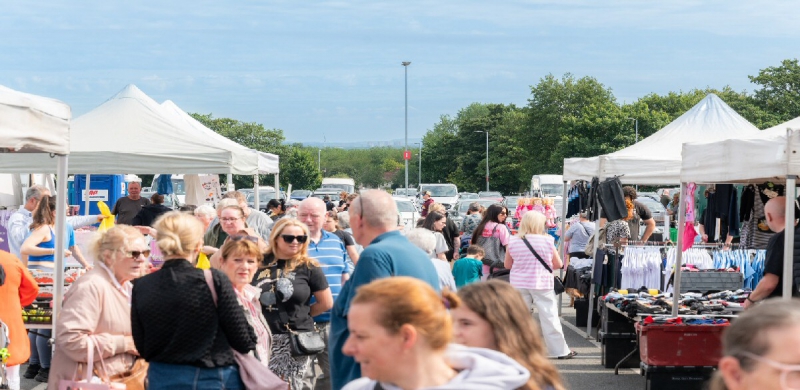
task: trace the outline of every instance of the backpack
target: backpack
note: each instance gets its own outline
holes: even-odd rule
[[[600,245],[605,244],[606,240],[606,226],[604,225],[598,229],[590,236],[584,251],[585,254],[593,258],[594,258],[596,250],[595,246],[595,235],[599,234],[599,241]]]

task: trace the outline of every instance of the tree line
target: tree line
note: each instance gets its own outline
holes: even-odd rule
[[[562,173],[564,158],[595,156],[612,152],[635,143],[634,119],[638,120],[639,140],[649,136],[680,116],[710,93],[715,93],[742,116],[762,130],[800,116],[800,65],[797,59],[789,59],[776,66],[766,67],[748,79],[757,86],[753,92],[709,88],[647,95],[631,103],[619,103],[610,88],[591,76],[578,78],[569,73],[559,77],[547,75],[532,86],[527,105],[519,107],[513,104],[472,103],[454,115],[442,115],[423,138],[422,165],[422,182],[452,182],[463,191],[479,191],[485,188],[486,165],[485,132],[489,133],[489,164],[491,189],[506,193],[524,192],[533,174]],[[361,188],[402,187],[404,183],[402,149],[385,147],[365,149],[311,148],[298,143],[286,144],[282,129],[269,129],[258,123],[248,123],[228,118],[215,118],[210,114],[191,114],[195,118],[213,130],[246,147],[280,155],[281,186],[291,183],[294,189],[314,189],[320,186],[322,177],[352,177]],[[413,157],[409,164],[409,184],[418,184],[418,154],[412,149]],[[233,176],[237,188],[252,187],[252,176]],[[259,182],[269,185],[273,179],[265,175]]]

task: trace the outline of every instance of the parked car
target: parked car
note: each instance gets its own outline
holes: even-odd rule
[[[478,193],[478,197],[481,199],[488,199],[493,200],[497,202],[502,202],[503,200],[503,196],[500,192],[494,191],[482,191]]]
[[[461,201],[448,211],[451,219],[455,222],[459,227],[463,219],[469,209],[470,204],[476,202],[482,205],[487,208],[492,205],[499,203],[489,199],[471,199],[469,200]]]
[[[660,202],[660,195],[654,192],[638,192],[637,194],[637,198],[639,199],[643,197],[649,198]]]
[[[397,188],[396,190],[395,188],[393,195],[399,197],[403,197],[412,198],[416,197],[418,193],[417,189],[413,188]]]
[[[164,206],[175,210],[179,209],[182,205],[179,200],[176,194],[168,194],[164,195]],[[149,200],[156,192],[152,191],[141,191],[140,196]]]
[[[420,213],[412,199],[407,198],[403,196],[394,196],[393,199],[395,200],[398,210],[400,214],[400,223],[406,227],[406,230],[413,229],[416,225],[417,220],[420,218]]]
[[[319,188],[310,195],[317,198],[322,199],[326,196],[330,196],[330,200],[338,204],[338,202],[340,199],[340,195],[339,195],[341,191],[337,189],[325,188]]]
[[[276,199],[276,193],[273,187],[268,187],[264,188],[259,188],[259,210],[267,213],[267,203],[272,199]],[[254,204],[255,198],[255,192],[251,191],[246,195],[247,202],[249,207],[255,208]],[[286,194],[282,190],[280,193],[280,199],[286,199]]]
[[[509,215],[506,217],[511,220],[511,224],[515,229],[518,225],[519,221],[514,217],[517,206],[518,200],[523,197],[518,195],[511,196],[507,196],[503,199],[502,204],[509,209]]]
[[[664,219],[667,214],[666,210],[662,204],[658,201],[650,198],[646,196],[639,196],[637,199],[638,202],[646,206],[651,212],[656,223],[656,228],[654,233],[659,233],[668,232],[664,225]],[[644,235],[644,226],[640,230],[640,235]]]
[[[463,192],[461,193],[459,193],[459,198],[460,202],[462,200],[479,199],[480,198],[477,193]]]
[[[311,196],[312,192],[311,190],[293,190],[290,195],[290,198],[293,199],[299,200],[303,200]]]

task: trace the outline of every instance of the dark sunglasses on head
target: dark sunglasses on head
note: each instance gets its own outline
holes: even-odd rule
[[[144,256],[145,258],[149,258],[152,251],[148,250],[143,250],[145,251],[123,251],[124,254],[129,258],[133,258],[135,259],[141,257],[139,256]]]
[[[233,235],[235,236],[230,236],[231,240],[235,242],[245,239],[252,242],[257,244],[259,242],[258,237],[247,235]]]
[[[298,243],[302,244],[306,242],[309,236],[305,235],[300,235],[296,236],[292,235],[281,235],[282,239],[288,244],[290,244],[294,241],[297,240]]]

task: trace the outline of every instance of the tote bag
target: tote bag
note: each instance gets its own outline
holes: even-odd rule
[[[483,264],[492,267],[501,268],[503,263],[504,263],[506,250],[499,238],[494,236],[494,234],[499,224],[497,224],[494,228],[490,237],[483,237],[482,233],[473,233],[481,235],[476,239],[476,243],[484,249],[485,255],[483,259]]]

